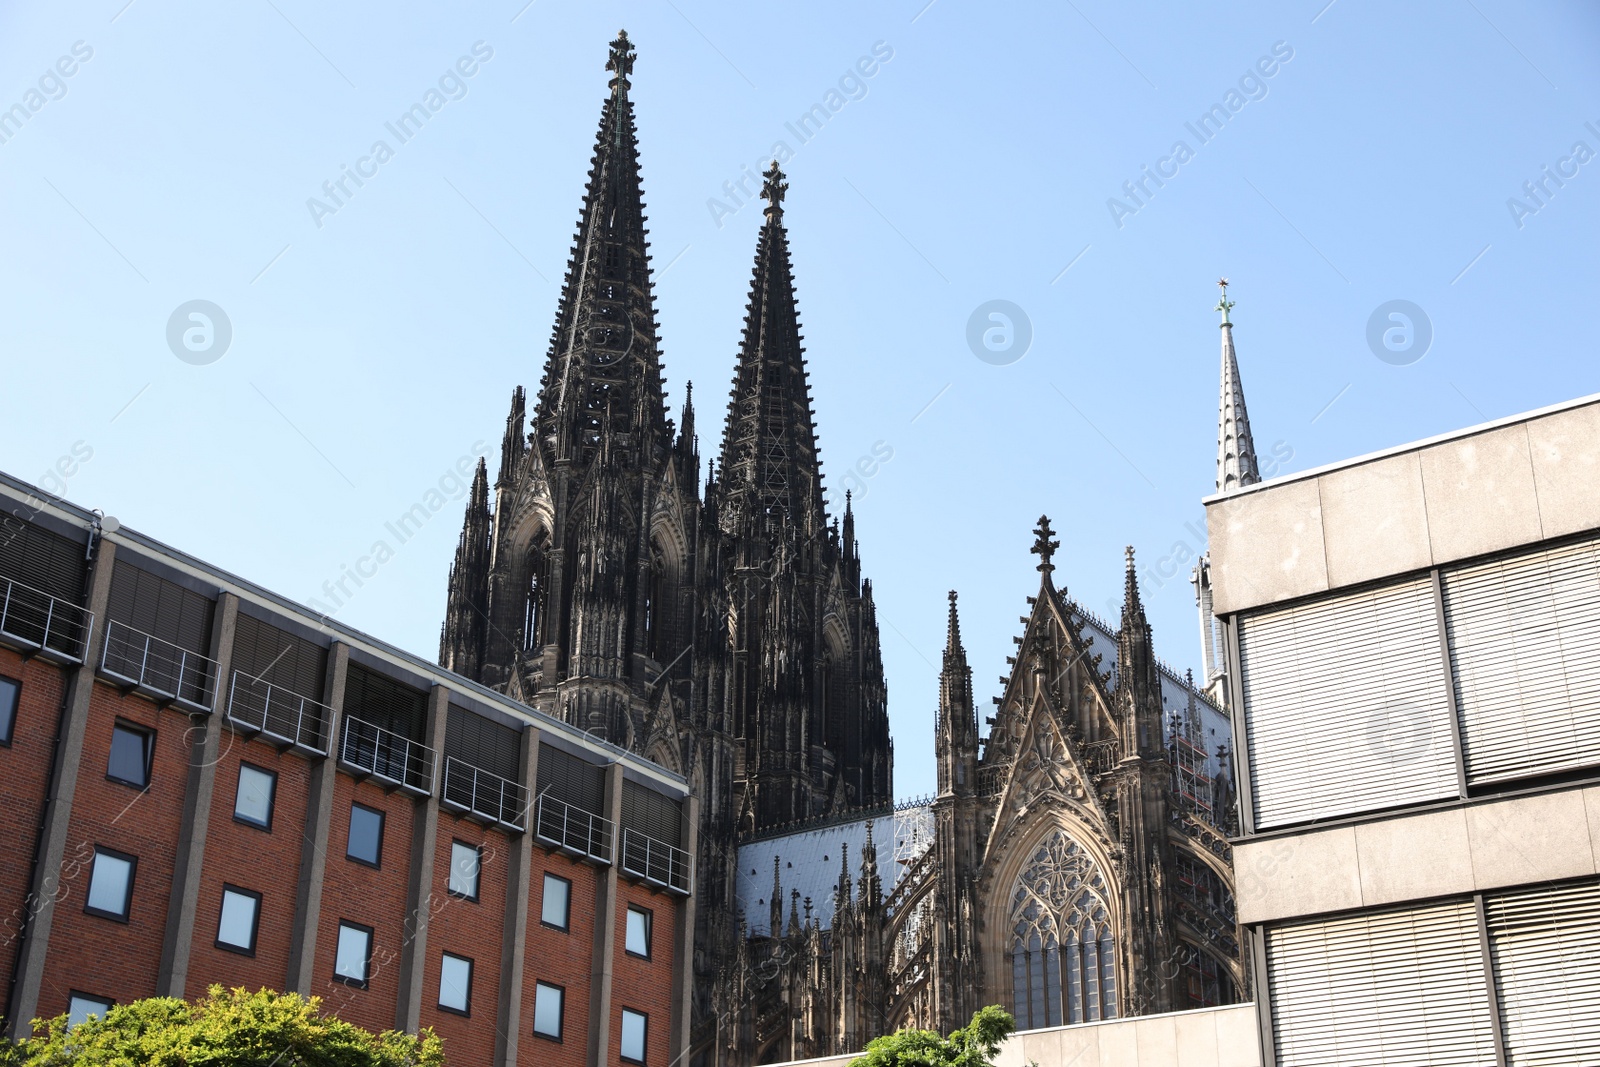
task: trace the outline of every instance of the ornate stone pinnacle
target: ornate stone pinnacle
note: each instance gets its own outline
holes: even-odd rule
[[[782,212],[781,204],[788,186],[775,159],[764,174],[764,179],[761,196],[769,203],[768,212]]]
[[[625,30],[619,30],[618,37],[611,43],[609,56],[605,69],[616,73],[610,85],[614,90],[619,87],[625,91],[630,85],[628,79],[633,67],[636,56]]]
[[[1030,551],[1040,556],[1041,561],[1037,568],[1041,572],[1048,573],[1054,570],[1052,561],[1053,552],[1061,546],[1059,540],[1053,540],[1054,532],[1051,527],[1047,516],[1041,516],[1038,524],[1035,530],[1036,540]]]

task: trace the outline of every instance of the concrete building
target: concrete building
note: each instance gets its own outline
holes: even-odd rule
[[[1206,501],[1210,542],[1208,590],[1220,630],[1241,766],[1242,837],[1235,844],[1238,914],[1247,931],[1266,1064],[1600,1064],[1600,397],[1591,397],[1268,482],[1238,477]]]
[[[158,994],[194,998],[213,983],[319,994],[336,1014],[371,1030],[435,1028],[453,1063],[671,1065],[687,1051],[696,809],[681,776],[102,517],[0,474],[0,963],[7,1035],[24,1036],[33,1017],[103,1012],[111,1005]]]

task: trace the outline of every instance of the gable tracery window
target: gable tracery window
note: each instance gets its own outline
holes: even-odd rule
[[[1112,934],[1107,887],[1099,868],[1084,848],[1057,829],[1038,845],[1013,886],[1009,919],[1011,932],[1006,955],[1013,981],[1013,1012],[1019,1030],[1117,1018],[1116,948]]]

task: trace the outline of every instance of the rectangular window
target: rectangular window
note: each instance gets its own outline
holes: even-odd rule
[[[558,1041],[562,1040],[564,1007],[564,988],[542,982],[536,982],[536,991],[533,1030],[534,1034]]]
[[[474,901],[478,900],[481,863],[481,848],[459,841],[452,841],[451,861],[447,890],[452,895]]]
[[[1424,577],[1384,587],[1246,615],[1239,623],[1239,653],[1255,827],[1269,828],[1454,797],[1458,791],[1444,662],[1431,579]]]
[[[241,763],[235,800],[234,817],[237,821],[270,830],[275,796],[277,774],[248,764]]]
[[[470,1014],[470,1000],[473,964],[471,959],[449,953],[442,954],[438,1006],[443,1010],[464,1015]]]
[[[1600,884],[1590,882],[1486,897],[1485,912],[1507,1064],[1579,1064],[1600,1062]]]
[[[114,1006],[111,1000],[96,995],[73,992],[70,996],[67,1011],[67,1024],[69,1028],[82,1024],[92,1016],[104,1018]]]
[[[97,846],[95,850],[85,908],[87,913],[127,922],[131,905],[131,896],[137,862],[137,858]]]
[[[627,910],[626,919],[625,950],[628,954],[648,959],[651,954],[651,936],[652,912],[630,905]]]
[[[153,747],[153,735],[150,731],[118,721],[114,724],[107,770],[107,779],[142,789],[149,785],[151,754]]]
[[[367,986],[372,952],[373,928],[347,921],[341,921],[339,926],[334,975],[335,980],[363,988]]]
[[[646,1014],[624,1007],[621,1012],[621,1037],[620,1056],[622,1060],[641,1064],[645,1062],[647,1039],[648,1018]]]
[[[0,745],[9,745],[12,740],[15,719],[20,697],[20,682],[8,677],[0,676]]]
[[[1467,900],[1290,925],[1268,931],[1266,950],[1272,1024],[1279,1063],[1422,1063],[1443,1065],[1496,1063],[1494,1027],[1474,902]]]
[[[255,952],[261,900],[259,893],[225,884],[222,900],[216,946],[223,949],[253,956]]]
[[[549,873],[544,876],[541,910],[541,924],[565,931],[569,929],[571,881]]]
[[[358,804],[352,804],[347,847],[347,858],[374,867],[380,867],[384,820],[384,813]]]

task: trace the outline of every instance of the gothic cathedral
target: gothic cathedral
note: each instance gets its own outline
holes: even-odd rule
[[[936,723],[938,796],[895,805],[885,685],[871,581],[864,578],[851,509],[828,516],[783,211],[786,183],[775,162],[764,177],[765,208],[719,454],[702,478],[691,391],[677,424],[667,415],[630,82],[635,52],[624,33],[610,45],[610,84],[545,367],[530,412],[523,388],[514,390],[493,488],[480,460],[449,582],[440,664],[685,775],[698,802],[693,1056],[697,1065],[744,1065],[849,1051],[899,1026],[955,1027],[983,1003],[1002,1003],[1026,1028],[1230,1002],[1246,989],[1231,904],[1229,731],[1218,677],[1198,688],[1156,659],[1129,551],[1124,608],[1114,631],[1053,585],[1055,537],[1046,518],[1034,533],[1040,581],[986,735],[981,731],[952,592]],[[1256,480],[1228,323],[1224,323],[1224,489]]]

